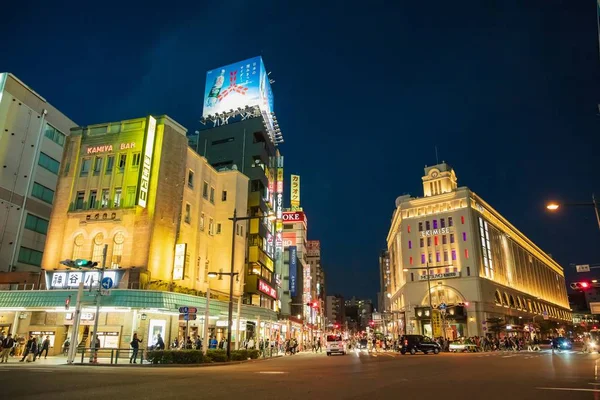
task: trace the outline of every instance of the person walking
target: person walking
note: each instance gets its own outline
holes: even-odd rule
[[[28,358],[29,354],[32,353],[33,355],[33,360],[34,362],[36,357],[37,351],[37,342],[35,337],[31,336],[30,336],[29,340],[26,342],[25,347],[23,354],[23,356],[20,362],[24,362],[26,358]],[[29,360],[27,360],[27,362],[32,362]]]
[[[131,340],[130,345],[132,349],[132,354],[130,358],[130,363],[136,363],[139,349],[139,345],[143,340],[138,338],[137,333],[134,333],[132,341]]]
[[[157,336],[157,340],[156,344],[155,349],[160,350],[164,350],[165,348],[165,344],[163,339],[159,333]]]
[[[0,353],[0,363],[8,363],[8,359],[9,355],[15,344],[15,340],[12,338],[12,334],[8,333],[7,337],[3,340],[2,345],[2,350]]]
[[[70,344],[70,340],[68,338],[64,341],[63,346],[63,355],[67,355],[69,350]]]
[[[44,353],[45,351],[44,359],[47,359],[47,357],[50,345],[50,340],[48,334],[42,343],[41,349],[38,355],[41,359],[42,353]]]

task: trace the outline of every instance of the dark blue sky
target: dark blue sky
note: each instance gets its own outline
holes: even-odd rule
[[[378,251],[384,247],[395,198],[404,193],[422,195],[420,179],[425,164],[435,164],[435,145],[441,158],[455,166],[460,183],[478,193],[560,263],[600,263],[600,235],[592,209],[569,209],[558,215],[547,215],[542,206],[547,198],[588,202],[594,189],[600,197],[597,155],[600,145],[598,34],[594,0],[416,1],[197,1],[171,9],[171,3],[85,2],[8,2],[2,6],[0,70],[12,72],[80,125],[166,113],[191,130],[199,129],[206,70],[260,54],[274,80],[275,108],[285,140],[286,177],[295,172],[302,176],[302,204],[309,216],[309,238],[321,240],[329,293],[374,297],[378,287]]]

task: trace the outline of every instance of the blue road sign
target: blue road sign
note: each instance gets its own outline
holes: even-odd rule
[[[113,286],[113,279],[109,277],[104,277],[101,282],[101,285],[102,289],[108,290],[112,288]]]
[[[448,306],[444,303],[441,303],[438,308],[441,310],[445,310],[447,307]]]
[[[182,306],[184,307],[179,307],[179,312],[182,314],[192,314],[197,313],[197,308],[195,307]]]

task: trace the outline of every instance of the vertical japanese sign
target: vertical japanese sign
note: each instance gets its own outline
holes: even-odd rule
[[[173,280],[181,280],[184,278],[184,274],[186,255],[187,243],[181,244],[176,244],[175,251],[174,263],[173,276]]]
[[[289,252],[289,285],[290,295],[293,299],[296,295],[297,281],[297,246],[291,246],[288,248]]]
[[[153,150],[155,141],[156,127],[156,119],[149,115],[147,123],[147,129],[145,141],[144,156],[140,178],[138,201],[138,205],[145,208],[147,204],[149,190],[150,176],[152,164]]]
[[[283,247],[283,181],[284,177],[283,168],[283,157],[278,155],[277,160],[277,183],[276,187],[277,191],[276,200],[276,244],[276,250],[282,255]]]
[[[291,194],[290,199],[292,211],[296,211],[299,208],[300,204],[300,176],[298,175],[291,175],[291,187],[290,185]]]

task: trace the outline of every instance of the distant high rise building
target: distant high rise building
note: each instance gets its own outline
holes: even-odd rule
[[[12,74],[0,72],[0,166],[0,247],[0,271],[40,272],[43,254],[51,211],[53,206],[66,137],[76,124]]]
[[[388,310],[389,306],[389,298],[391,297],[391,293],[389,291],[391,284],[390,262],[389,257],[389,253],[387,250],[383,250],[380,252],[379,261],[380,283],[381,290],[378,294],[378,311],[383,312]]]
[[[326,316],[328,325],[334,324],[336,323],[341,325],[345,322],[346,318],[345,313],[345,305],[343,296],[339,294],[334,295],[326,296]]]

